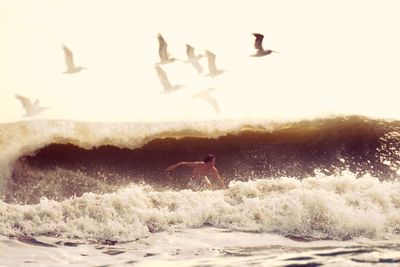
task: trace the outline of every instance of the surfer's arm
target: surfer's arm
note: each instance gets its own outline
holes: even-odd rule
[[[181,166],[185,166],[194,168],[195,167],[200,163],[196,162],[178,162],[178,163],[171,165],[164,170],[168,171],[172,171]]]

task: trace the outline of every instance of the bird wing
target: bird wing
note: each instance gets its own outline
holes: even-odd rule
[[[27,112],[32,109],[32,104],[30,99],[28,98],[17,94],[17,95],[14,96],[19,100],[20,100],[21,103],[24,108]]]
[[[163,86],[164,90],[170,90],[172,87],[165,72],[160,66],[156,65],[155,68],[156,70],[161,83]]]
[[[216,99],[210,95],[210,91],[203,91],[194,95],[194,97],[198,97],[205,101],[212,106],[217,113],[220,113],[219,105]]]
[[[209,72],[212,73],[213,73],[217,72],[216,64],[215,63],[215,58],[216,58],[215,54],[207,50],[206,51],[206,55],[208,60],[208,64]]]
[[[261,50],[261,51],[263,50],[262,43],[264,36],[262,34],[254,33],[252,34],[256,37],[255,41],[254,46],[257,50]]]
[[[167,48],[167,44],[166,42],[160,33],[159,35],[158,33],[159,47],[159,54],[161,61],[169,59],[168,58]]]
[[[203,68],[197,59],[193,60],[190,62],[195,69],[196,69],[199,74],[201,74],[203,72]]]
[[[217,113],[220,113],[219,105],[216,99],[209,95],[209,94],[202,96],[202,99],[209,103],[214,109]]]
[[[64,47],[62,47],[64,51],[66,64],[68,69],[68,70],[75,69],[75,66],[73,60],[73,55],[69,48],[64,45],[62,46]]]
[[[192,46],[188,45],[186,45],[186,52],[188,59],[188,60],[192,60],[195,59],[194,48]]]

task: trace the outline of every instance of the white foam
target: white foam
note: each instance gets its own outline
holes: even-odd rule
[[[37,205],[17,205],[0,202],[0,235],[32,235],[55,234],[67,237],[75,237],[85,239],[109,239],[121,241],[133,240],[147,236],[156,231],[175,231],[181,229],[201,227],[207,225],[234,230],[273,233],[284,235],[309,236],[336,239],[344,239],[362,237],[377,239],[391,237],[397,233],[400,223],[400,183],[396,181],[380,181],[376,178],[370,177],[357,178],[353,176],[308,178],[301,181],[290,178],[231,183],[230,188],[222,191],[208,191],[194,192],[190,190],[158,192],[149,187],[134,185],[113,193],[101,195],[87,193],[78,198],[74,198],[60,202],[44,199]]]

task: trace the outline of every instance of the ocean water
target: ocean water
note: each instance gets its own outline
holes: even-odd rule
[[[50,120],[24,121],[0,124],[0,266],[61,266],[65,265],[96,266],[339,266],[400,265],[399,241],[400,233],[400,122],[359,116],[345,116],[286,122],[259,120],[212,120],[184,122],[103,123]],[[229,187],[222,190],[209,190],[190,186],[190,174],[187,169],[182,168],[173,173],[166,173],[164,169],[175,162],[200,160],[209,152],[217,156],[217,168]]]

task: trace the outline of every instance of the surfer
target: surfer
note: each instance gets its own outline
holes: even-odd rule
[[[208,188],[213,190],[213,186],[208,177],[211,176],[215,180],[216,180],[218,184],[219,189],[227,188],[217,169],[215,166],[216,159],[214,155],[208,154],[203,161],[187,162],[179,162],[175,164],[171,165],[164,170],[167,171],[172,171],[181,166],[186,166],[193,169],[192,174],[192,179],[200,179],[204,178]]]

